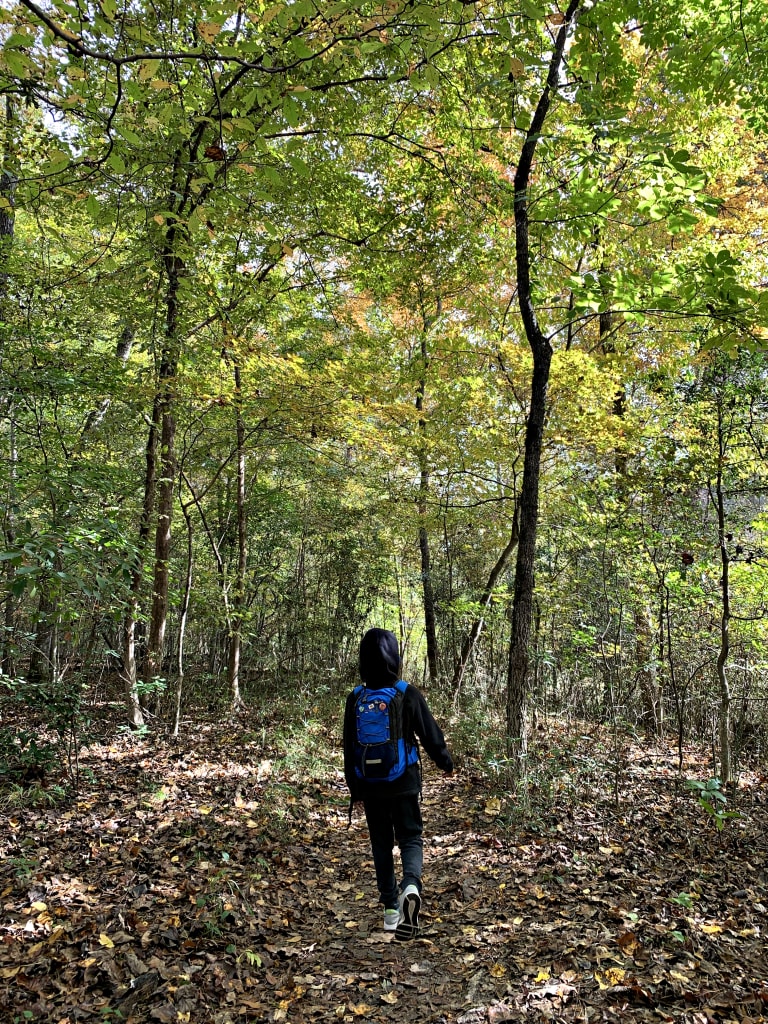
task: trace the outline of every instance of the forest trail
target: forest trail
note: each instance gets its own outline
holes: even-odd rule
[[[64,1023],[107,1021],[236,1024],[241,1021],[324,1021],[471,1024],[529,1021],[663,1020],[695,1023],[768,1020],[768,959],[764,939],[768,922],[768,805],[765,772],[742,775],[738,805],[744,817],[726,820],[721,833],[680,781],[674,750],[624,745],[617,775],[598,754],[594,735],[554,746],[550,766],[542,759],[532,803],[548,809],[525,816],[506,807],[484,777],[465,764],[450,780],[425,767],[425,888],[421,935],[404,944],[383,933],[363,817],[359,811],[347,830],[347,799],[339,769],[313,773],[311,761],[276,759],[259,743],[264,734],[201,730],[176,747],[122,737],[84,757],[80,797],[70,805],[45,809],[5,809],[0,833],[2,914],[0,950],[0,1020],[5,1024],[29,1021]],[[687,777],[706,778],[707,768],[690,762]]]

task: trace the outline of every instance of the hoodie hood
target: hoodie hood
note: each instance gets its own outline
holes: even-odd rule
[[[384,629],[374,628],[367,631],[363,637],[360,645],[359,662],[360,675],[365,684],[372,689],[392,686],[400,679],[400,655],[398,641],[394,634]]]

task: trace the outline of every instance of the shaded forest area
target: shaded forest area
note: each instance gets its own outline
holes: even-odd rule
[[[427,1006],[433,1020],[608,1019],[626,1012],[692,1022],[762,1019],[765,1000],[765,754],[768,743],[768,481],[767,52],[765,0],[573,0],[566,5],[480,0],[197,0],[180,8],[174,0],[7,1],[0,11],[0,804],[4,812],[2,1005],[11,1020],[377,1019]],[[463,764],[453,784],[428,780],[433,895],[426,932],[407,953],[385,944],[375,929],[360,822],[345,833],[335,724],[365,629],[376,624],[398,634],[406,678],[426,689]]]

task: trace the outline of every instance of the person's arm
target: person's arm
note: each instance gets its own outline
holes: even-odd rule
[[[407,692],[412,728],[430,759],[444,772],[451,773],[454,767],[451,755],[447,747],[443,733],[433,716],[421,692],[411,684]]]

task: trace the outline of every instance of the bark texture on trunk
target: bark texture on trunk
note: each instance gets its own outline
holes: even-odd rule
[[[175,411],[175,380],[178,368],[179,352],[178,326],[180,284],[184,268],[181,258],[173,251],[173,239],[169,238],[169,249],[164,257],[167,278],[165,335],[159,375],[160,441],[160,469],[157,484],[157,502],[152,599],[147,645],[145,679],[148,684],[162,676],[165,635],[168,615],[169,563],[171,551],[173,500],[176,478],[175,437],[176,426]]]
[[[422,588],[429,683],[436,684],[439,675],[436,627],[435,601],[431,565],[431,556],[427,523],[428,502],[430,487],[430,475],[427,455],[423,443],[420,455],[420,473],[418,503],[419,531],[419,544],[421,565]],[[423,442],[426,435],[426,418],[424,413],[429,357],[427,334],[433,320],[425,316],[422,334],[420,356],[421,364],[416,399],[416,409],[419,414],[418,427]],[[438,302],[438,316],[441,310]]]
[[[184,589],[180,612],[177,651],[177,668],[172,733],[175,738],[180,733],[182,701],[184,680],[184,643],[188,613],[193,583],[193,526],[189,506],[182,501],[181,505],[187,529],[187,565]]]
[[[136,635],[141,596],[144,560],[150,532],[155,496],[157,468],[157,444],[161,413],[159,399],[156,395],[145,451],[145,470],[142,511],[140,522],[136,557],[132,571],[129,602],[124,624],[122,674],[125,691],[127,713],[130,726],[135,729],[141,728],[145,723],[138,690],[139,675],[136,652]]]
[[[718,396],[717,403],[718,451],[717,471],[714,488],[710,484],[710,495],[715,507],[718,525],[718,540],[722,572],[721,585],[720,641],[716,667],[720,698],[718,713],[718,731],[721,785],[728,786],[732,780],[731,717],[731,692],[727,669],[730,650],[730,624],[731,616],[730,593],[730,559],[726,521],[726,505],[723,484],[723,475],[727,443],[722,396]]]
[[[232,710],[237,711],[242,704],[240,678],[243,614],[245,599],[245,578],[247,558],[247,542],[245,492],[246,461],[245,452],[245,427],[242,412],[242,387],[240,366],[235,359],[234,366],[236,424],[236,504],[238,557],[232,597],[232,613],[230,629],[228,667],[228,685]]]
[[[533,356],[530,408],[526,423],[524,468],[520,504],[520,527],[513,601],[507,682],[506,724],[508,754],[513,775],[518,773],[527,748],[526,710],[528,691],[529,648],[533,603],[540,466],[552,348],[538,322],[531,286],[531,257],[529,232],[528,193],[534,156],[554,95],[560,84],[564,53],[568,36],[574,28],[582,0],[571,0],[555,40],[546,81],[523,146],[514,179],[514,206],[518,302],[527,340]]]

